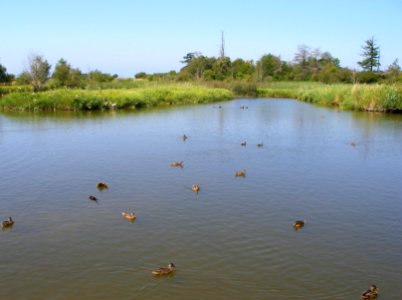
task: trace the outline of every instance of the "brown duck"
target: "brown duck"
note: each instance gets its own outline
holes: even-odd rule
[[[176,269],[175,265],[172,263],[171,263],[166,267],[162,267],[157,269],[153,271],[152,272],[153,275],[158,276],[168,275],[173,273]]]

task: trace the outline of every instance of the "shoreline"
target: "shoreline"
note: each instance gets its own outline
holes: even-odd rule
[[[244,97],[249,98],[289,98],[322,106],[335,107],[345,110],[388,113],[402,113],[402,86],[379,84],[372,85],[362,84],[337,84],[329,85],[307,82],[273,82],[265,84],[241,83],[227,83],[221,84],[207,82],[194,84],[173,84],[125,89],[112,88],[108,89],[89,90],[73,89],[60,89],[44,91],[37,93],[26,91],[18,91],[7,94],[0,98],[0,111],[93,111],[116,110],[135,110],[147,108],[164,107],[176,105],[210,103],[235,99]]]

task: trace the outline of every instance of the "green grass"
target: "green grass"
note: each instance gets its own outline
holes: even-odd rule
[[[377,84],[373,85],[359,84],[338,84],[328,85],[320,83],[315,83],[309,82],[305,83],[289,82],[280,82],[271,84],[258,89],[258,97],[294,98],[303,101],[326,106],[336,106],[342,109],[387,112],[398,111],[402,111],[402,85]]]
[[[28,85],[7,85],[1,86],[0,84],[0,98],[5,95],[11,93],[24,92],[33,91],[33,90],[32,86]]]
[[[33,93],[30,86],[0,86],[0,109],[7,111],[19,111],[28,110],[32,111],[59,110],[95,110],[118,109],[136,109],[150,107],[214,102],[231,99],[235,96],[260,97],[290,98],[321,105],[338,107],[342,109],[387,112],[402,112],[402,84],[377,84],[373,85],[359,84],[336,84],[330,85],[314,82],[273,82],[261,84],[244,82],[208,82],[164,84],[156,82],[149,82],[142,80],[121,80],[115,82],[106,90],[107,85],[93,89],[61,89],[44,91],[39,93]]]
[[[9,94],[0,99],[0,108],[5,111],[45,111],[68,110],[95,110],[118,109],[136,109],[148,107],[164,106],[188,104],[207,103],[232,99],[233,95],[230,91],[223,89],[213,89],[204,87],[188,85],[170,85],[172,86],[150,87],[131,89],[80,90],[68,89],[62,89],[37,93],[27,92]]]

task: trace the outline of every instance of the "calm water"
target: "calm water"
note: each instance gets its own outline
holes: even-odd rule
[[[360,294],[374,282],[380,289],[380,299],[401,299],[402,259],[402,116],[365,113],[340,112],[291,100],[247,99],[223,103],[221,110],[213,105],[184,107],[137,113],[71,114],[0,114],[0,218],[4,219],[11,215],[16,222],[12,229],[0,231],[0,299],[359,299]],[[151,270],[175,262],[178,270],[173,277],[153,278]],[[137,219],[134,224],[121,218],[121,211],[136,211]],[[295,219],[306,219],[306,226],[297,232],[291,227]],[[107,191],[99,192],[95,185],[102,180],[110,184]],[[235,178],[234,172],[246,168],[246,178]],[[184,168],[172,168],[170,162],[184,160]],[[202,188],[198,195],[191,190],[192,184],[199,184]],[[90,193],[99,198],[98,204],[87,199]],[[181,137],[184,132],[189,138],[184,143]],[[239,146],[246,140],[247,147]]]

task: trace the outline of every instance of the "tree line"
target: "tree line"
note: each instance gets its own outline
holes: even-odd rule
[[[263,55],[257,62],[249,61],[239,58],[231,62],[229,57],[221,56],[217,58],[204,56],[199,52],[187,53],[183,58],[182,63],[186,65],[180,70],[178,76],[179,80],[244,80],[257,82],[272,81],[319,81],[325,83],[374,83],[383,80],[397,80],[402,81],[400,74],[401,69],[397,59],[384,71],[380,70],[380,48],[376,43],[374,38],[367,39],[362,47],[362,60],[358,62],[362,70],[358,71],[346,68],[340,66],[340,60],[334,57],[328,52],[323,52],[318,49],[313,49],[304,45],[299,46],[294,56],[293,61],[283,61],[280,56],[272,54]]]
[[[184,65],[179,72],[173,71],[166,73],[147,74],[143,72],[135,73],[135,78],[139,79],[173,81],[241,81],[256,82],[279,81],[317,81],[325,83],[375,83],[381,81],[402,82],[401,68],[397,59],[384,71],[380,69],[380,49],[373,37],[366,40],[362,47],[362,60],[358,62],[361,68],[361,72],[340,66],[340,60],[329,53],[303,45],[299,46],[292,61],[285,61],[273,54],[265,54],[257,61],[238,59],[232,60],[225,55],[223,38],[219,57],[208,57],[199,52],[191,52],[186,54],[181,61]],[[102,83],[113,81],[118,75],[114,75],[95,70],[85,74],[77,68],[73,68],[65,59],[61,58],[57,63],[52,74],[50,74],[51,66],[42,55],[31,55],[28,59],[28,68],[17,77],[8,73],[5,67],[0,64],[0,83],[32,84],[34,91],[40,91],[45,84],[51,88],[67,87],[72,88],[84,88],[93,82]]]

